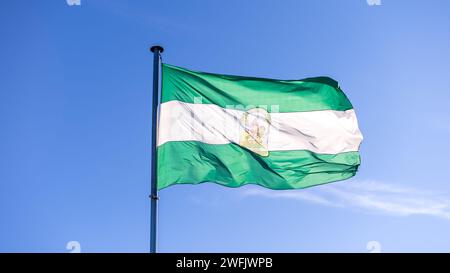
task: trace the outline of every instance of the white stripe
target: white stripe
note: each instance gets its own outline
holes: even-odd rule
[[[357,124],[357,120],[354,110],[340,111],[325,110],[321,111],[278,113],[270,113],[271,120],[268,137],[268,151],[307,150],[317,153],[330,154],[352,151],[357,151],[362,140],[362,136]],[[158,146],[170,141],[198,141],[210,144],[221,144],[234,143],[239,144],[241,133],[242,124],[241,120],[245,112],[241,110],[223,108],[213,104],[199,104],[187,103],[176,100],[162,103],[160,107],[160,117],[158,135]]]

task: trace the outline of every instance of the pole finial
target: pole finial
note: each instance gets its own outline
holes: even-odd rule
[[[161,53],[165,50],[164,49],[163,47],[158,45],[155,45],[151,47],[150,50],[150,51],[154,53],[155,51],[159,51],[157,52]]]

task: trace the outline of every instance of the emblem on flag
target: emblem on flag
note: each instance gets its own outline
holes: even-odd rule
[[[254,108],[244,113],[241,119],[241,126],[242,132],[241,132],[239,145],[244,147],[262,156],[269,156],[268,145],[268,140],[270,125],[271,118],[269,113],[263,108]]]

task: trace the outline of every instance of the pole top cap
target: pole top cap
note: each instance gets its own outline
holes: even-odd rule
[[[162,46],[156,45],[154,47],[153,45],[150,49],[150,51],[154,53],[155,51],[159,51],[157,52],[161,53],[165,50],[164,49]]]

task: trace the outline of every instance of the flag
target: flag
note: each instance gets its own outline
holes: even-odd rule
[[[360,164],[359,147],[362,139],[354,109],[346,96],[333,79],[325,77],[311,78],[300,80],[278,80],[197,72],[163,63],[162,70],[161,102],[159,112],[157,148],[157,188],[161,189],[176,184],[197,184],[205,182],[213,182],[230,187],[237,187],[247,184],[255,184],[272,189],[298,189],[350,178],[355,175]]]

